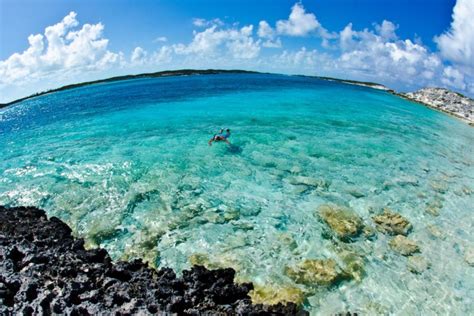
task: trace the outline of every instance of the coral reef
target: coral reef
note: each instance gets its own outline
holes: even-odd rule
[[[412,229],[412,224],[405,218],[399,214],[393,212],[386,208],[383,213],[379,215],[373,217],[377,229],[382,232],[386,234],[393,235],[402,235],[407,236]]]

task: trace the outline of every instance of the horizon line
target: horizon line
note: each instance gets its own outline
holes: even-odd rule
[[[255,74],[264,74],[281,75],[305,77],[316,78],[328,81],[335,81],[343,83],[361,85],[373,88],[378,87],[391,92],[395,92],[395,90],[389,88],[382,84],[371,82],[354,80],[323,76],[296,74],[289,74],[255,71],[251,70],[233,69],[188,69],[169,70],[165,70],[156,72],[148,72],[144,73],[115,76],[96,80],[82,82],[70,84],[47,90],[34,93],[30,95],[13,100],[9,102],[0,103],[0,109],[4,108],[23,101],[51,93],[77,88],[90,85],[111,82],[147,78],[155,78],[173,76],[200,75],[208,75],[228,73]]]

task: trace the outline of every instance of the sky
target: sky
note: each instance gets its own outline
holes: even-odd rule
[[[184,68],[206,69],[211,68],[253,70],[278,73],[316,75],[381,83],[400,91],[411,91],[427,86],[440,86],[474,96],[474,0],[305,0],[301,1],[279,0],[180,0],[0,0],[0,102],[6,102],[38,92],[59,87],[68,84],[105,78],[112,76]]]

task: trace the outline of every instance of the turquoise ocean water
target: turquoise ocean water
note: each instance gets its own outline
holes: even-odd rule
[[[34,205],[67,222],[77,235],[85,238],[88,245],[105,247],[115,259],[144,258],[159,267],[169,266],[179,270],[190,267],[190,262],[201,262],[211,267],[230,266],[237,270],[238,279],[252,281],[260,288],[290,290],[305,294],[304,306],[314,314],[327,314],[348,310],[369,314],[466,314],[474,310],[474,268],[466,264],[465,257],[474,245],[474,129],[453,118],[378,90],[309,78],[256,74],[227,74],[221,75],[141,79],[94,85],[51,94],[25,101],[0,111],[0,205]],[[330,203],[347,207],[361,216],[367,225],[374,226],[371,217],[387,207],[407,218],[414,226],[409,238],[416,241],[431,268],[418,275],[407,270],[407,258],[392,251],[387,244],[391,237],[379,233],[372,239],[361,238],[351,243],[339,243],[326,237],[325,226],[317,216],[318,206]],[[295,283],[284,271],[305,259],[334,259],[339,262],[341,249],[356,253],[363,258],[364,272],[361,280],[347,280],[329,288]],[[206,141],[221,128],[231,128],[231,147],[219,142],[209,147]],[[317,185],[302,185],[302,178]]]

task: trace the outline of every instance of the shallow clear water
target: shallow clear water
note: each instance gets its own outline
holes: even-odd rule
[[[141,79],[90,86],[56,93],[29,100],[0,111],[0,205],[35,205],[66,221],[78,235],[86,238],[88,245],[106,247],[115,259],[141,257],[159,266],[170,266],[179,270],[190,266],[190,257],[211,267],[232,266],[238,271],[238,278],[269,288],[297,288],[305,293],[305,306],[314,314],[326,314],[349,310],[369,314],[467,314],[474,309],[474,273],[463,257],[473,245],[474,165],[474,129],[448,116],[377,90],[308,78],[273,75],[225,75]],[[388,245],[389,237],[379,233],[374,240],[360,238],[349,245],[322,237],[325,226],[315,215],[319,206],[326,203],[347,206],[361,216],[367,225],[374,226],[371,217],[387,207],[405,216],[415,227],[409,237],[417,242],[432,267],[420,275],[407,271],[407,258],[394,253]],[[328,288],[297,284],[284,273],[285,267],[295,265],[305,259],[328,258],[340,260],[341,246],[364,257],[365,273],[361,281],[346,281]],[[207,140],[222,127],[232,129],[231,147],[218,143],[209,148]],[[298,176],[311,177],[318,187],[297,184]],[[430,205],[437,205],[439,217],[425,211]]]

